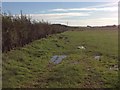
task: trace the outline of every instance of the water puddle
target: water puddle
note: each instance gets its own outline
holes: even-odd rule
[[[66,55],[55,55],[51,58],[50,62],[51,62],[55,64],[59,64],[63,59],[67,57]]]

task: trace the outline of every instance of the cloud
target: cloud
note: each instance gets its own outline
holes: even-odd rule
[[[56,11],[54,12],[64,11],[62,12],[67,11],[118,11],[118,3],[116,2],[112,3],[108,3],[100,5],[90,6],[83,8],[69,8],[67,9],[63,8],[59,8],[48,10],[50,11],[54,11],[52,12]]]
[[[108,3],[100,5],[90,6],[93,7],[97,7],[95,8],[99,7],[97,8],[102,7],[111,7],[118,6],[118,2],[111,2],[109,3]]]
[[[54,23],[68,24],[66,23],[67,21],[69,26],[85,26],[89,25],[94,26],[102,26],[109,25],[118,24],[117,18],[113,18],[109,17],[107,18],[101,18],[97,19],[95,18],[91,19],[77,20],[63,20],[65,19],[61,20],[54,20]]]
[[[68,23],[68,25],[73,26],[85,26],[89,25],[94,26],[105,25],[109,25],[118,24],[118,7],[117,3],[106,3],[108,4],[104,4],[95,6],[88,7],[90,6],[83,8],[59,8],[51,9],[47,11],[44,12],[46,13],[36,14],[30,14],[30,17],[31,15],[33,19],[38,20],[39,20],[39,21],[43,19],[43,20],[53,23],[62,24],[66,24],[67,21]],[[84,19],[79,17],[85,17]],[[82,11],[87,11],[85,12]],[[77,20],[76,18],[77,16]]]
[[[95,8],[74,8],[66,9],[62,8],[49,10],[49,11],[53,11],[57,12],[62,11],[117,11],[118,9],[119,8],[115,6],[113,7],[109,7]]]
[[[110,15],[106,17],[94,18],[95,17],[90,18],[80,19],[81,18],[76,19],[72,19],[70,18],[66,19],[66,17],[69,17],[74,16],[72,17],[79,16],[84,16],[88,14],[83,13],[85,14],[75,13],[77,14],[73,13],[64,13],[58,14],[60,13],[57,13],[53,14],[31,14],[31,15],[33,19],[41,21],[42,19],[51,23],[63,24],[67,24],[68,21],[68,25],[73,26],[87,26],[88,25],[95,26],[99,25],[97,26],[102,25],[109,25],[118,24],[118,18],[113,15],[114,16]]]
[[[108,17],[104,18],[94,19],[90,19],[86,22],[92,25],[109,25],[118,24],[118,22],[117,18],[113,17]]]
[[[42,19],[51,23],[64,24],[66,24],[67,21],[69,25],[72,26],[83,26],[92,25],[90,26],[109,25],[118,24],[118,15],[115,13],[109,14],[105,14],[104,17],[100,15],[97,17],[92,16],[92,14],[93,14],[95,13],[87,12],[82,13],[80,12],[74,12],[70,13],[71,12],[67,13],[56,13],[40,14],[31,14],[29,15],[33,17],[31,18],[39,21],[43,20]],[[83,19],[79,18],[81,17],[86,17]],[[76,16],[77,18],[77,19],[75,18]],[[74,18],[71,18],[72,17]],[[87,17],[89,18],[86,18]]]
[[[41,14],[30,14],[30,17],[31,15],[33,19],[42,20],[42,19],[47,20],[52,20],[57,19],[58,20],[64,18],[76,17],[81,16],[79,17],[88,16],[91,14],[89,12],[87,13],[74,12],[72,13],[55,13]]]

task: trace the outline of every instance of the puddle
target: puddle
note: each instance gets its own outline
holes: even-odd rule
[[[63,59],[67,57],[66,55],[56,55],[52,57],[50,61],[51,62],[55,64],[59,64]]]

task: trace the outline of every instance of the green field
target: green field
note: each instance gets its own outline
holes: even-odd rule
[[[118,87],[118,71],[116,67],[114,67],[118,65],[118,31],[116,30],[96,30],[90,31],[92,30],[88,30],[84,31],[69,31],[59,34],[48,36],[47,38],[43,38],[39,40],[37,40],[21,48],[17,48],[16,50],[12,50],[7,53],[3,53],[3,88],[7,88],[9,87],[16,88],[20,87],[24,88],[28,87],[43,88],[92,88],[113,88]],[[55,55],[65,55],[67,56],[61,63],[57,64],[50,63],[50,58]],[[96,61],[95,56],[98,53],[102,54],[101,55],[101,59]],[[78,46],[84,46],[86,50],[79,49],[78,50]]]

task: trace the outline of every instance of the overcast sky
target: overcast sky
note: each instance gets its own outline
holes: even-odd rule
[[[68,21],[68,25],[73,26],[85,26],[90,25],[94,26],[99,25],[109,25],[118,24],[118,2],[3,2],[2,4],[2,8],[3,12],[7,12],[9,11],[13,14],[20,14],[20,10],[22,10],[24,14],[30,15],[32,18],[33,19],[38,20],[42,20],[42,19],[51,23],[56,23],[67,24]]]

